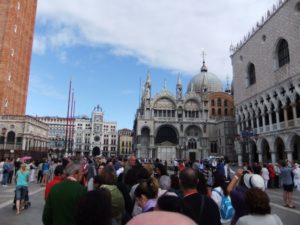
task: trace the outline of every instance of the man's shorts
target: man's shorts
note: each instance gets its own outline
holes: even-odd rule
[[[294,185],[292,184],[288,185],[283,185],[283,187],[284,191],[289,192],[293,192]]]

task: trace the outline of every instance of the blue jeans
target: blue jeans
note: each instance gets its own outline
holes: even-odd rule
[[[28,190],[28,187],[26,186],[17,186],[16,189],[16,200],[25,200],[25,197]]]
[[[8,181],[9,173],[5,172],[7,173],[3,173],[2,182],[1,183],[2,185],[6,185]]]

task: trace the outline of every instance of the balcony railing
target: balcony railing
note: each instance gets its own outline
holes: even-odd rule
[[[288,127],[294,127],[295,126],[294,121],[295,120],[289,120],[288,123]]]

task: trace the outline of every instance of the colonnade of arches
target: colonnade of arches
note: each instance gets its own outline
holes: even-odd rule
[[[298,121],[300,117],[300,82],[297,78],[286,81],[279,86],[273,89],[268,90],[264,93],[261,94],[238,105],[236,111],[236,117],[238,132],[239,133],[244,130],[248,130],[251,129],[256,131],[256,133],[260,133],[284,129],[300,125],[300,121]]]
[[[240,165],[244,162],[248,162],[251,163],[255,162],[270,163],[275,163],[279,161],[287,159],[291,161],[298,162],[300,161],[300,135],[295,133],[287,134],[277,136],[263,136],[258,139],[252,138],[245,139],[241,142],[238,142],[237,147],[238,160]]]
[[[47,143],[48,143],[46,139],[35,136],[31,136],[21,134],[17,134],[13,131],[8,131],[7,133],[3,133],[1,137],[0,136],[0,141],[1,149],[5,149],[24,150],[45,150],[47,147]]]

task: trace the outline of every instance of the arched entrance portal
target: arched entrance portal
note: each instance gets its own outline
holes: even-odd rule
[[[268,143],[264,138],[262,141],[262,159],[263,163],[271,162],[271,157],[270,148]]]
[[[155,142],[156,144],[160,144],[164,142],[169,142],[175,145],[179,143],[178,142],[177,133],[173,127],[169,126],[163,126],[158,129],[157,134],[155,138]]]
[[[178,137],[176,129],[174,127],[166,125],[162,125],[164,126],[159,127],[157,131],[155,139],[155,143],[157,147],[157,152],[156,157],[164,161],[165,160],[169,161],[177,158],[176,150],[176,146],[178,143]]]
[[[95,156],[100,155],[100,148],[98,147],[94,147],[92,151],[92,155]]]
[[[300,137],[297,135],[295,135],[291,140],[291,147],[293,148],[291,148],[293,151],[293,161],[299,161],[300,159]]]
[[[277,155],[277,160],[285,160],[287,157],[285,150],[285,147],[282,139],[278,137],[275,141],[275,147]]]

